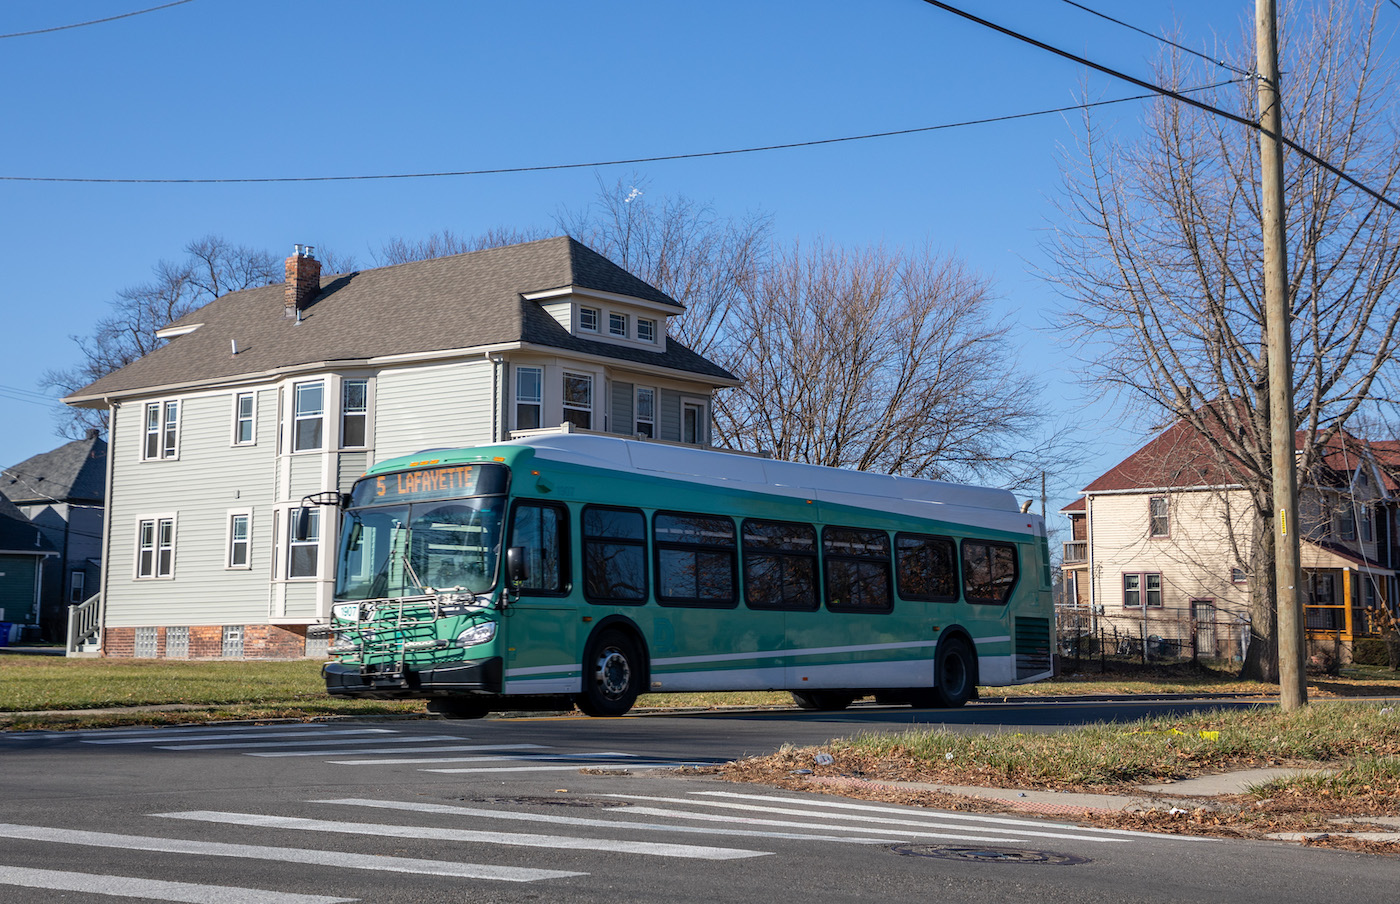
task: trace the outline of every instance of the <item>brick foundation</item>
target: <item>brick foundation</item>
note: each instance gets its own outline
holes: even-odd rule
[[[305,657],[306,639],[306,626],[244,625],[244,659],[274,660],[281,659],[299,659]],[[189,626],[189,660],[223,659],[223,625]],[[112,658],[134,658],[136,628],[131,627],[103,628],[102,637],[102,656]],[[157,627],[157,658],[166,658],[166,628]]]

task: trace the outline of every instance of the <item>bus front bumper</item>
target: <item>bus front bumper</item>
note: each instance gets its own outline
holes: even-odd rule
[[[385,671],[376,667],[364,667],[333,662],[325,664],[322,670],[328,693],[334,696],[381,698],[417,698],[460,693],[482,693],[499,694],[503,687],[503,661],[499,656],[485,659],[464,661],[423,669],[405,669],[401,672]]]

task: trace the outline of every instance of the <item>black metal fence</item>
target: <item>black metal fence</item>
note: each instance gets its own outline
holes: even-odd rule
[[[1249,641],[1249,621],[1246,615],[1199,606],[1187,609],[1151,608],[1144,613],[1116,611],[1108,615],[1085,607],[1056,607],[1057,648],[1062,670],[1079,670],[1097,663],[1105,669],[1109,663],[1136,663],[1198,661],[1217,662],[1242,660]]]

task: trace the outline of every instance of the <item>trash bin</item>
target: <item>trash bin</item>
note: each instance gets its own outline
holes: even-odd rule
[[[10,641],[10,636],[13,625],[8,622],[0,622],[0,647],[8,646]]]

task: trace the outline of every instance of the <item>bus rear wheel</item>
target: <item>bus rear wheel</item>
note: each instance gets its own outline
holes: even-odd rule
[[[641,655],[634,641],[623,632],[607,629],[591,641],[584,659],[583,693],[578,696],[575,701],[581,711],[590,716],[621,716],[630,710],[641,690],[642,670]]]
[[[476,719],[483,718],[490,710],[488,703],[482,700],[478,700],[468,697],[429,698],[426,709],[430,713],[437,714],[450,719]]]
[[[846,709],[855,699],[855,695],[837,691],[794,691],[790,693],[796,706],[800,709],[811,711],[838,711]]]
[[[958,636],[942,641],[938,646],[934,665],[935,683],[932,693],[933,702],[939,707],[954,708],[963,706],[973,695],[976,685],[976,668],[973,650],[967,642]]]

